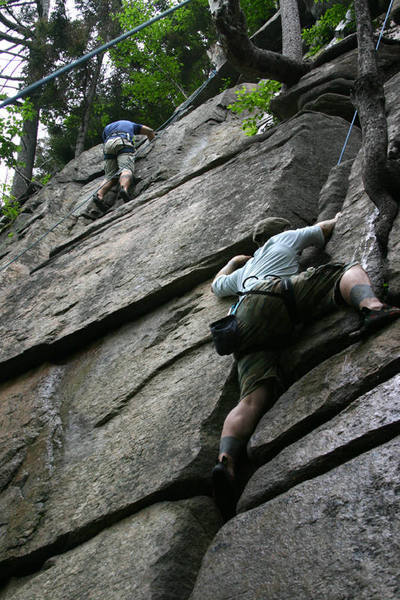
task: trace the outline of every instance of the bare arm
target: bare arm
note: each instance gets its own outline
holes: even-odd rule
[[[341,215],[340,211],[339,213],[337,213],[333,219],[328,220],[317,223],[317,224],[321,229],[323,233],[326,242],[327,241],[328,241],[338,220]]]
[[[228,261],[224,267],[218,272],[214,278],[213,284],[219,276],[224,275],[228,275],[232,273],[236,270],[242,267],[252,257],[245,255],[237,255]]]
[[[142,135],[146,135],[149,141],[151,141],[153,140],[155,136],[155,132],[150,128],[144,125],[142,125],[140,130],[140,134]]]

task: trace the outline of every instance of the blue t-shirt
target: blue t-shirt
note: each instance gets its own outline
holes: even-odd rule
[[[220,275],[212,285],[213,292],[219,297],[234,295],[239,291],[247,291],[262,280],[269,276],[288,277],[299,273],[299,258],[302,250],[309,246],[323,247],[325,243],[324,235],[319,225],[294,230],[286,231],[272,237],[260,248],[255,252],[253,257],[248,260],[246,264],[229,275]]]
[[[109,124],[104,128],[102,136],[103,142],[106,142],[109,137],[118,133],[124,133],[128,135],[130,141],[132,142],[135,135],[139,134],[142,126],[141,124],[137,124],[133,122],[124,120],[120,120]]]

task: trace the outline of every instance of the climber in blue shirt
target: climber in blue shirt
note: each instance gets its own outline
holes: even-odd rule
[[[155,136],[154,130],[144,125],[125,120],[120,120],[109,124],[104,129],[102,136],[103,142],[105,179],[97,193],[93,197],[93,201],[100,210],[105,211],[105,206],[103,200],[104,196],[119,179],[120,188],[119,193],[120,197],[126,202],[130,201],[129,190],[132,180],[134,168],[134,141],[135,135],[146,135],[149,141],[153,140]]]

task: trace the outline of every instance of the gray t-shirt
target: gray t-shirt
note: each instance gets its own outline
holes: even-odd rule
[[[274,236],[255,252],[253,257],[241,268],[228,275],[221,275],[214,282],[212,288],[214,293],[220,297],[235,295],[239,291],[247,291],[260,281],[270,276],[287,277],[297,274],[299,270],[299,258],[303,249],[310,246],[323,247],[325,243],[324,235],[319,225],[287,231]]]

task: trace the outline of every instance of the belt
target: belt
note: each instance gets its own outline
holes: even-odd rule
[[[294,293],[293,285],[290,278],[283,278],[281,285],[281,293],[272,292],[263,290],[250,290],[243,292],[237,292],[238,296],[255,295],[262,295],[281,298],[285,305],[288,313],[291,320],[294,325],[299,321]]]

